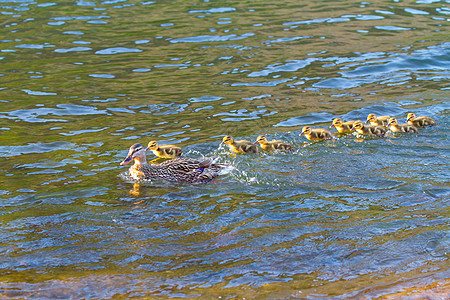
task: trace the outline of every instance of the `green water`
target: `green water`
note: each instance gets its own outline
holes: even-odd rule
[[[386,296],[415,287],[424,289],[448,281],[449,118],[448,83],[450,71],[449,14],[448,1],[375,1],[369,2],[311,1],[62,1],[0,0],[0,255],[0,296],[7,298],[179,298],[183,297],[224,298],[253,298],[368,299]],[[192,186],[153,182],[135,184],[119,164],[133,143],[145,144],[151,140],[179,145],[187,157],[216,156],[236,169],[206,185]],[[438,126],[421,129],[418,135],[393,135],[364,139],[351,135],[320,143],[311,143],[299,135],[302,126],[329,127],[334,117],[365,120],[369,113],[396,116],[402,124],[408,112],[434,117]],[[253,141],[261,134],[293,144],[293,152],[235,156],[218,144],[226,134]]]

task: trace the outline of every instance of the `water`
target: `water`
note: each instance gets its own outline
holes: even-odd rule
[[[288,298],[333,299],[412,295],[444,297],[448,288],[449,98],[450,45],[448,31],[448,1],[304,2],[252,2],[95,1],[55,2],[2,0],[0,4],[0,134],[0,198],[0,296],[8,298],[112,298],[123,297]],[[134,142],[146,143],[151,140],[180,145],[188,157],[215,155],[236,168],[206,185],[195,186],[160,183],[132,183],[119,163]],[[434,117],[439,126],[422,129],[418,135],[389,135],[384,138],[363,139],[351,135],[320,143],[311,143],[298,135],[302,126],[329,127],[332,118],[365,119],[369,113],[397,116],[402,122],[408,112]],[[230,155],[226,148],[218,148],[222,137],[227,134],[254,141],[259,134],[292,143],[293,152],[240,156]]]

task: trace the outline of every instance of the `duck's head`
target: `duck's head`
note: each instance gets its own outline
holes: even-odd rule
[[[392,125],[397,126],[398,124],[397,120],[395,119],[397,118],[389,118],[387,126],[391,126]]]
[[[309,126],[304,126],[302,129],[302,131],[300,135],[301,136],[306,134],[308,135],[312,132],[312,128]]]
[[[156,141],[150,141],[148,144],[147,148],[145,149],[146,151],[149,150],[157,150],[159,146],[158,142]]]
[[[343,122],[341,118],[335,118],[334,120],[333,118],[332,125],[331,124],[330,128],[336,127],[338,127],[342,126]]]
[[[414,113],[408,113],[407,116],[407,121],[414,120],[416,117]]]
[[[362,129],[364,125],[363,125],[362,121],[358,120],[354,122],[352,127],[352,131],[354,131],[358,129]]]
[[[371,122],[376,122],[377,120],[377,118],[375,114],[372,113],[368,115],[367,118],[366,124],[367,124]]]
[[[131,146],[128,153],[126,157],[120,164],[121,165],[125,165],[132,161],[132,160],[136,160],[140,162],[145,162],[146,160],[145,148],[139,143],[136,143]]]
[[[232,136],[228,135],[224,137],[220,145],[224,145],[224,144],[228,145],[233,144],[234,140]]]
[[[259,136],[258,136],[256,141],[255,144],[267,144],[268,142],[267,138],[265,137],[267,136],[261,135]]]

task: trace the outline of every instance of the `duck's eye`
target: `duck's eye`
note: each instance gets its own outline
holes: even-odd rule
[[[138,152],[144,149],[142,148],[144,147],[138,147],[137,149],[136,147],[132,153],[132,155],[133,155]]]

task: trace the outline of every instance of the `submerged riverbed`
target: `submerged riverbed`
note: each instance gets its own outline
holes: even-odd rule
[[[365,299],[411,295],[443,297],[448,289],[449,205],[449,94],[450,54],[448,1],[299,2],[243,1],[135,1],[131,0],[56,2],[4,0],[0,2],[1,21],[0,26],[0,177],[0,296],[8,298],[180,298],[184,297],[225,298],[254,298]],[[134,183],[127,175],[127,167],[118,166],[132,144],[153,141],[180,146],[188,157],[215,156],[235,169],[205,185],[187,185],[156,182]],[[347,134],[325,142],[310,142],[299,136],[302,126],[329,127],[333,118],[364,121],[369,113],[394,116],[403,124],[408,112],[434,117],[438,125],[421,129],[419,134],[388,134],[383,138],[363,138]],[[226,134],[253,141],[261,134],[293,144],[292,152],[233,155],[219,143]]]

